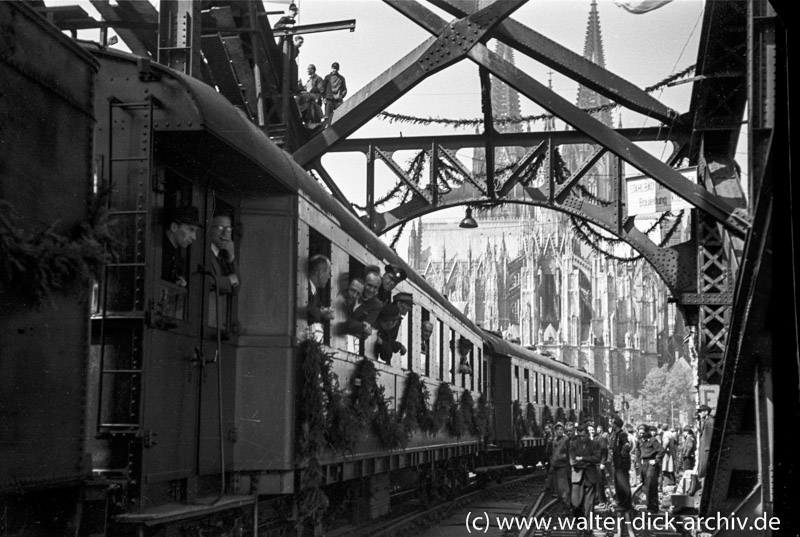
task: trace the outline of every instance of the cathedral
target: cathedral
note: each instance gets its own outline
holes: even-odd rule
[[[408,263],[463,312],[482,327],[574,367],[585,369],[617,394],[636,392],[650,369],[673,362],[684,353],[683,335],[686,330],[675,306],[668,301],[669,292],[657,273],[645,260],[627,261],[637,253],[624,244],[615,244],[599,252],[576,233],[569,215],[542,208],[519,204],[506,204],[476,213],[478,229],[459,229],[459,220],[426,218],[413,224],[408,243]],[[606,153],[581,182],[590,195],[599,200],[609,199],[611,179],[617,174],[617,158]],[[521,118],[518,93],[500,81],[492,79],[492,105],[496,118]],[[599,13],[593,0],[589,16],[583,56],[605,68]],[[596,149],[590,145],[570,145],[559,148],[566,169],[575,170]],[[494,157],[498,170],[513,164],[525,154],[525,148],[498,148]],[[580,86],[576,105],[582,108],[600,107],[609,101],[592,91]],[[667,245],[687,241],[689,225],[683,220]],[[476,176],[485,173],[483,150],[475,150],[473,172]],[[498,132],[521,131],[520,123],[504,122],[497,125]],[[495,52],[513,62],[513,49],[499,42]],[[593,114],[605,124],[612,126],[611,112],[606,108]],[[637,217],[637,224],[648,228],[659,216],[652,215],[651,219]],[[546,121],[543,129],[554,130],[554,120]]]

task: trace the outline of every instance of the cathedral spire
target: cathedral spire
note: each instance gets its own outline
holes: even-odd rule
[[[605,63],[602,36],[596,0],[592,0],[585,39],[585,43],[583,57],[604,68],[606,67]]]
[[[602,35],[600,24],[599,14],[596,0],[592,0],[587,26],[583,57],[604,68],[606,67],[604,53]],[[577,104],[580,108],[587,108],[605,105],[609,103],[608,99],[581,85],[579,86]],[[593,115],[608,126],[612,126],[612,121],[610,112],[605,111]]]

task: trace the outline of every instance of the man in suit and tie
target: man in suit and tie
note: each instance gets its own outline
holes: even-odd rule
[[[220,294],[233,295],[237,293],[240,283],[232,236],[232,219],[230,215],[222,213],[213,216],[210,228],[210,248],[211,252],[210,261],[212,272],[216,275]]]
[[[211,225],[209,229],[210,249],[209,263],[211,271],[216,277],[209,292],[208,311],[209,320],[208,325],[217,328],[217,313],[222,320],[222,327],[226,332],[222,335],[227,337],[227,330],[230,326],[232,321],[232,301],[231,297],[237,294],[240,284],[234,246],[232,238],[232,216],[227,213],[218,213],[212,218]],[[219,294],[220,300],[219,309],[217,309],[216,301]]]
[[[308,274],[308,279],[309,283],[308,290],[307,317],[309,325],[317,323],[327,323],[334,318],[334,310],[324,305],[324,301],[322,295],[331,277],[332,271],[332,266],[331,261],[324,255],[318,254],[313,256],[309,259]]]

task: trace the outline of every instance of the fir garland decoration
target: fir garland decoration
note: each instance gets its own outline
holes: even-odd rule
[[[425,384],[417,373],[411,371],[406,378],[406,383],[399,410],[400,420],[408,434],[412,434],[415,430],[419,430],[429,434],[434,434],[436,431],[432,412],[428,406],[430,394]]]
[[[543,424],[552,423],[553,423],[553,419],[551,411],[549,407],[550,406],[545,405],[543,408],[542,413],[542,420]]]
[[[491,431],[491,408],[485,395],[482,392],[477,401],[477,410],[474,415],[474,419],[477,436],[483,440],[488,441]]]
[[[472,397],[470,390],[464,390],[461,395],[459,403],[460,411],[467,428],[468,432],[474,436],[479,436],[480,432],[475,421],[475,403]]]
[[[561,406],[556,409],[555,417],[555,421],[563,423],[566,422],[566,415],[564,410]]]
[[[456,406],[453,392],[447,382],[441,382],[437,390],[437,398],[433,410],[433,416],[436,431],[441,431],[444,426],[449,424],[452,408]]]
[[[449,126],[455,128],[472,128],[481,126],[484,122],[483,118],[461,119],[454,119],[435,117],[422,117],[386,112],[382,112],[376,116],[389,122],[408,123],[418,125],[425,125],[436,124]],[[493,118],[493,124],[497,127],[512,125],[530,125],[539,121],[555,119],[554,115],[546,113],[536,115],[500,117]],[[694,71],[696,65],[691,65],[683,70],[668,76],[656,83],[645,88],[644,92],[651,93],[662,88]],[[620,106],[617,102],[602,105],[582,109],[589,114],[595,114],[605,111],[612,110]]]
[[[609,259],[612,259],[622,263],[630,263],[638,261],[644,257],[641,254],[630,257],[623,257],[615,255],[601,248],[597,243],[602,242],[613,244],[624,241],[619,238],[609,238],[599,234],[595,231],[586,223],[580,222],[575,216],[570,216],[571,222],[578,238],[595,252]],[[669,230],[664,235],[658,245],[659,248],[664,248],[677,230],[680,223],[681,223],[684,212],[682,209],[678,214]],[[648,234],[664,223],[672,215],[668,210],[644,233]],[[589,236],[591,233],[597,239],[594,242]]]
[[[453,404],[450,408],[450,414],[449,419],[447,422],[447,429],[449,434],[454,437],[459,438],[465,435],[467,428],[464,414],[463,414],[459,405]]]
[[[312,338],[302,343],[301,350],[301,369],[302,381],[299,388],[297,406],[296,454],[299,464],[307,463],[319,457],[326,444],[325,437],[325,432],[327,424],[327,407],[328,399],[325,387],[330,383],[329,378],[332,361],[332,354],[324,352],[321,344]]]
[[[526,408],[526,421],[528,430],[530,430],[533,436],[539,436],[540,433],[540,429],[537,423],[536,416],[536,409],[532,403],[528,402]]]
[[[373,432],[383,447],[392,450],[405,446],[408,442],[410,435],[401,422],[398,420],[395,412],[389,409],[389,405],[385,395],[385,386],[379,385],[374,395],[374,399],[376,403],[376,411],[373,417],[372,424],[372,428]]]
[[[299,465],[306,464],[301,489],[298,495],[300,514],[304,517],[321,517],[328,505],[328,499],[321,487],[324,485],[324,472],[319,462],[319,458],[325,446],[326,410],[331,384],[330,380],[332,359],[332,354],[324,352],[321,343],[310,338],[301,345],[301,372],[303,380],[298,389],[296,432],[296,458]]]
[[[524,437],[529,435],[529,430],[528,432],[526,421],[522,413],[522,408],[519,400],[515,400],[512,405],[512,411],[513,427],[516,440],[522,440]]]
[[[0,199],[0,295],[16,295],[22,302],[31,306],[38,306],[55,292],[79,295],[86,290],[91,280],[101,280],[105,265],[115,257],[120,244],[109,224],[107,206],[107,194],[101,193],[90,198],[85,219],[66,234],[56,232],[57,222],[45,229],[26,232],[12,205],[7,201]]]

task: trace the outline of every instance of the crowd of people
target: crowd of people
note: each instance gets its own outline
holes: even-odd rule
[[[372,265],[365,267],[363,275],[353,276],[339,299],[346,318],[336,320],[336,308],[321,306],[323,300],[321,290],[326,287],[332,274],[332,263],[326,256],[319,254],[311,257],[309,261],[308,274],[309,285],[308,296],[307,319],[309,325],[319,324],[324,325],[336,321],[335,327],[339,333],[351,335],[363,342],[375,332],[377,335],[375,353],[379,360],[390,363],[394,354],[406,355],[407,349],[398,338],[399,329],[403,319],[413,306],[413,298],[411,293],[403,292],[392,294],[396,286],[408,277],[405,270],[391,265],[385,265],[383,275],[378,266]]]
[[[311,128],[329,124],[333,116],[333,112],[341,105],[348,92],[345,77],[339,73],[339,62],[332,62],[331,70],[324,78],[317,74],[317,67],[313,64],[308,64],[307,69],[308,78],[305,83],[299,78],[296,85],[292,89],[292,93],[304,124]],[[286,15],[282,16],[276,23],[273,28],[278,30],[294,26],[299,12],[296,4],[292,3],[289,7]],[[296,34],[293,39],[293,51],[291,59],[294,69],[295,77],[297,72],[296,59],[300,49],[304,42],[303,37]],[[282,35],[278,40],[278,45],[282,48],[285,39]]]
[[[559,499],[577,516],[590,518],[596,506],[612,508],[621,513],[633,511],[632,487],[641,483],[645,494],[647,511],[657,513],[662,506],[658,495],[673,492],[693,494],[690,476],[704,477],[708,459],[710,440],[714,422],[707,404],[698,408],[699,432],[689,425],[678,430],[665,424],[626,426],[619,416],[612,417],[607,431],[598,428],[592,419],[587,419],[582,423],[545,423],[544,433],[548,474],[548,485],[554,497]]]

